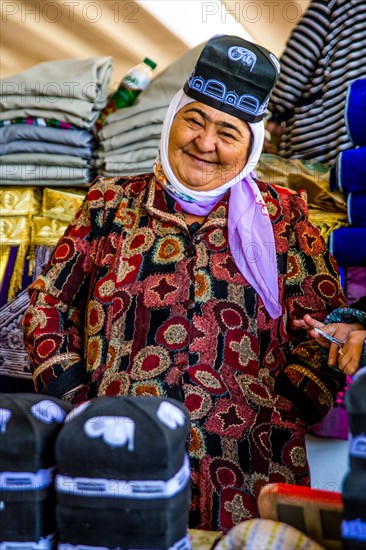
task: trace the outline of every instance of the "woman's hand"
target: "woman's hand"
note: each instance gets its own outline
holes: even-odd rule
[[[339,350],[338,365],[339,369],[349,375],[353,375],[357,371],[360,366],[360,358],[366,336],[366,330],[355,330],[350,332],[348,337],[343,347]]]
[[[328,361],[328,366],[333,366],[338,363],[339,368],[347,374],[353,374],[357,371],[361,354],[366,331],[361,324],[357,322],[351,323],[330,323],[326,325],[307,314],[302,319],[294,320],[294,326],[307,330],[310,336],[318,341],[321,346],[329,348]],[[342,347],[330,342],[315,331],[315,327],[319,329],[345,343]],[[364,334],[363,338],[361,343],[362,335],[354,336],[357,332]]]

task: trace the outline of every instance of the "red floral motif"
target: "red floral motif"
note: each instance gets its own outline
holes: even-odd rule
[[[270,460],[272,452],[270,439],[269,437],[271,429],[270,423],[257,423],[251,431],[251,435],[250,438],[252,443],[256,448],[260,459]]]
[[[189,451],[190,455],[194,458],[199,460],[206,456],[206,452],[205,441],[204,437],[203,432],[199,427],[192,423],[190,432]]]
[[[242,472],[236,463],[230,460],[221,458],[212,459],[209,465],[209,469],[212,482],[217,492],[220,493],[224,487],[241,488],[244,483],[244,477]]]
[[[235,263],[233,258],[229,256],[225,253],[218,253],[212,257],[212,271],[213,275],[216,279],[232,283],[245,285],[247,284],[242,275],[238,269]]]
[[[146,279],[146,283],[144,295],[144,302],[146,306],[151,308],[172,305],[178,301],[183,291],[179,278],[176,274],[170,274],[168,275],[153,275]]]
[[[105,375],[103,377],[98,390],[98,395],[101,396],[127,395],[129,390],[130,382],[129,375],[125,372],[118,372],[120,373],[114,371],[110,372],[106,371]]]
[[[297,473],[302,473],[306,472],[308,467],[307,462],[304,439],[292,438],[283,449],[282,456],[284,466],[285,465],[293,471]]]
[[[225,362],[231,365],[235,368],[251,375],[251,369],[253,374],[257,374],[258,364],[258,339],[249,333],[238,329],[234,329],[229,331],[228,332],[226,337],[225,356]]]
[[[211,285],[211,281],[209,276],[205,270],[197,270],[196,274],[195,287],[195,297],[197,301],[203,302],[207,302],[212,296]]]
[[[136,255],[120,262],[117,269],[116,282],[116,286],[119,287],[129,284],[134,283],[138,277],[138,274],[141,268],[142,262],[142,255]]]
[[[226,393],[227,389],[225,385],[222,381],[220,376],[213,370],[211,366],[205,365],[199,364],[201,365],[190,367],[189,370],[189,375],[192,380],[207,391],[212,394],[219,395]]]
[[[288,221],[284,220],[280,220],[274,225],[274,229],[276,244],[276,250],[279,254],[288,252],[288,243],[290,228]]]
[[[102,344],[101,340],[98,336],[94,336],[89,338],[89,342],[87,352],[87,366],[89,371],[93,370],[101,365],[102,359]]]
[[[207,239],[209,246],[211,250],[221,250],[227,247],[228,245],[227,234],[227,230],[224,231],[222,228],[218,228],[213,230],[209,232]]]
[[[162,325],[160,327],[157,332],[156,336],[156,340],[157,344],[164,346],[171,350],[180,350],[187,346],[188,340],[189,321],[182,317],[172,317]]]
[[[163,397],[163,391],[161,386],[158,382],[152,381],[143,381],[139,382],[136,382],[131,385],[131,392],[130,390],[131,395],[139,396],[148,395],[159,397]]]
[[[63,263],[68,261],[74,256],[75,252],[75,247],[74,242],[70,239],[65,237],[62,241],[56,248],[54,252],[54,259],[55,263]]]
[[[137,217],[136,216],[136,212],[131,209],[127,207],[129,201],[125,198],[121,203],[117,211],[116,216],[116,221],[119,221],[122,226],[126,229],[132,229],[136,224]]]
[[[97,186],[93,186],[88,193],[88,199],[91,204],[100,202],[103,198],[103,193],[101,189]]]
[[[304,279],[306,275],[301,259],[298,255],[292,254],[289,251],[288,256],[288,266],[287,281],[291,284],[299,284]]]
[[[243,392],[245,399],[257,406],[268,407],[273,407],[273,402],[272,391],[259,382],[257,377],[252,376],[239,373],[235,376],[238,383]]]
[[[101,304],[95,300],[91,300],[89,304],[87,320],[88,320],[87,326],[88,328],[88,334],[93,335],[97,334],[103,326],[105,320],[105,316],[103,308]]]
[[[214,305],[214,301],[210,300],[202,305],[202,316],[197,316],[194,318],[193,325],[190,337],[190,351],[195,352],[200,354],[200,359],[201,365],[211,361],[217,347],[218,327],[216,322],[215,322],[213,310]]]
[[[113,303],[113,315],[114,321],[116,321],[126,314],[131,303],[131,295],[127,291],[121,290],[115,296]]]
[[[227,330],[236,329],[234,328],[242,329],[246,329],[248,325],[248,321],[247,317],[244,317],[242,308],[238,305],[234,303],[229,303],[226,301],[217,301],[214,307],[215,318],[221,330],[224,334]]]
[[[285,465],[276,463],[272,461],[269,467],[269,483],[282,483],[295,484],[295,477],[293,472],[291,472],[289,468]],[[309,478],[307,475],[303,480],[302,485],[309,485]]]
[[[173,263],[177,261],[183,257],[183,244],[182,240],[177,237],[173,235],[169,235],[162,238],[157,241],[154,250],[153,257],[153,261],[158,264],[168,264]]]
[[[304,218],[303,212],[300,209],[295,206],[294,207],[291,211],[291,220],[290,218],[291,224],[296,224],[303,220]]]
[[[34,352],[38,359],[44,361],[56,351],[60,348],[62,341],[62,336],[56,336],[52,338],[46,336],[38,339],[35,347]]]
[[[221,398],[217,403],[213,411],[205,425],[207,431],[222,436],[226,437],[241,438],[246,430],[251,426],[255,416],[255,412],[244,404],[240,406],[234,403],[229,399]]]
[[[225,488],[221,493],[220,506],[220,523],[226,526],[225,529],[228,530],[239,523],[256,516],[257,512],[257,502],[254,496],[238,489]]]
[[[136,354],[131,371],[131,376],[136,380],[145,380],[157,376],[166,371],[170,364],[169,353],[161,347],[155,346],[146,346],[145,348]]]
[[[321,296],[328,300],[332,298],[337,294],[339,290],[335,280],[328,275],[323,274],[314,277],[314,287]]]
[[[265,203],[266,201],[266,205],[271,221],[275,222],[279,219],[282,214],[282,209],[278,200],[277,200],[272,197],[267,197]]]
[[[154,242],[154,235],[150,228],[140,228],[136,231],[129,237],[125,240],[123,246],[123,250],[127,258],[138,254],[142,254],[146,252],[153,246]]]
[[[203,417],[209,413],[212,408],[212,400],[210,396],[201,388],[192,386],[187,386],[185,389],[185,400],[184,402],[186,407],[189,411],[191,420],[197,420]]]
[[[306,221],[302,222],[298,222],[298,237],[300,246],[304,253],[312,256],[324,252],[325,244],[323,239],[319,239],[318,229],[312,226]]]

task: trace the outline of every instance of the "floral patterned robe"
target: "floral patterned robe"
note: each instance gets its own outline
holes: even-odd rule
[[[36,390],[61,397],[79,386],[72,400],[76,403],[97,395],[165,395],[183,400],[191,415],[191,433],[189,446],[192,474],[192,499],[190,527],[226,531],[240,521],[257,515],[257,497],[262,486],[269,482],[310,483],[304,440],[307,424],[318,421],[329,409],[345,379],[341,374],[327,367],[326,353],[302,331],[294,328],[292,321],[308,312],[322,320],[330,310],[344,304],[336,265],[317,229],[308,222],[306,204],[301,194],[258,182],[273,224],[276,252],[270,260],[278,271],[280,300],[283,306],[283,316],[275,321],[269,317],[260,298],[238,270],[228,248],[227,226],[228,192],[219,202],[198,231],[191,236],[179,206],[161,187],[154,176],[150,174],[126,179],[100,179],[93,184],[80,211],[59,242],[45,271],[29,289],[31,302],[23,321]]]

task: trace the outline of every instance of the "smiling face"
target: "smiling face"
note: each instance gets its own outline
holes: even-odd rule
[[[251,134],[248,124],[244,121],[199,102],[192,102],[181,109],[176,115],[172,123],[169,139],[169,163],[177,179],[187,188],[198,191],[208,191],[219,187],[233,178],[243,169],[249,156],[251,141]]]

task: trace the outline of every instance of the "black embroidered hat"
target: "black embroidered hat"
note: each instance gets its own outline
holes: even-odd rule
[[[56,454],[58,466],[56,481],[57,504],[56,511],[59,535],[59,550],[75,550],[78,545],[108,549],[127,549],[191,550],[187,532],[190,497],[190,470],[187,452],[187,440],[190,426],[189,413],[181,403],[172,399],[149,396],[103,396],[79,405],[67,417],[56,443]]]
[[[29,393],[20,393],[6,394],[0,393],[0,548],[40,548],[47,550],[54,548],[56,529],[54,479],[56,467],[55,450],[55,441],[66,414],[72,409],[70,405],[56,398]]]
[[[272,92],[280,73],[280,64],[275,55],[263,47],[236,36],[226,35],[218,35],[209,40],[204,47],[190,77],[184,85],[184,90],[187,95],[214,108],[249,122],[258,122],[262,120]]]

